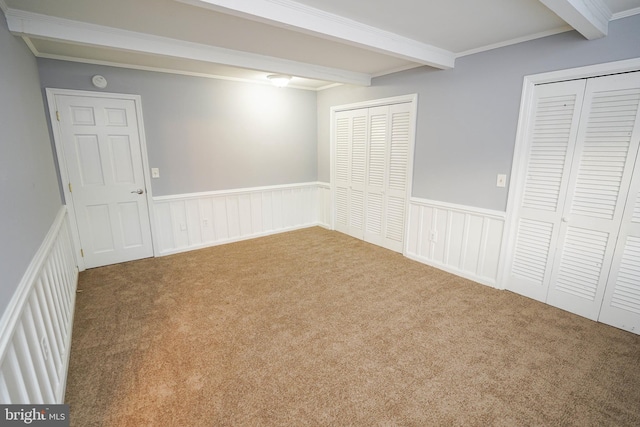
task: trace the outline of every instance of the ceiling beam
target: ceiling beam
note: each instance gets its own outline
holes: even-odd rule
[[[603,0],[540,0],[545,6],[551,10],[586,38],[592,40],[606,36],[608,32],[608,24],[612,17],[612,13]]]
[[[289,74],[294,76],[340,83],[367,86],[371,85],[371,78],[369,74],[299,62],[268,56],[222,48],[180,40],[124,30],[17,10],[9,9],[5,14],[9,30],[16,35],[58,41],[75,44],[99,46],[119,50],[200,61],[266,72]]]
[[[454,67],[455,56],[452,52],[396,34],[290,0],[175,0],[180,2],[221,12],[316,36],[330,40],[337,41],[387,55],[440,69],[450,69]]]

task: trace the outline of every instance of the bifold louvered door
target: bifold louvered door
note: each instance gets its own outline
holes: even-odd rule
[[[640,152],[636,157],[634,172],[623,215],[610,274],[607,282],[604,299],[600,313],[599,321],[636,333],[640,333]],[[640,113],[636,113],[636,125],[632,132],[627,125],[627,133],[631,134],[631,145],[637,144],[640,139],[640,128],[637,124],[640,119]],[[636,105],[640,100],[640,90],[636,90],[630,97],[629,101]],[[628,117],[630,125],[632,117]]]
[[[407,179],[410,142],[410,115],[409,104],[398,104],[390,106],[377,107],[369,109],[369,142],[367,154],[366,199],[364,240],[401,253],[404,234]]]
[[[335,226],[337,230],[362,240],[364,234],[365,184],[367,139],[369,114],[367,109],[337,112],[335,119],[335,189]]]
[[[335,225],[336,230],[401,253],[403,248],[410,154],[412,139],[411,122],[411,103],[389,105],[337,112],[335,116],[334,130],[335,134]]]
[[[560,228],[560,245],[556,253],[547,300],[550,304],[597,321],[613,256],[638,149],[638,140],[631,137],[638,126],[638,105],[640,90],[640,73],[633,73],[589,79],[587,84],[574,157],[569,180],[569,188]]]
[[[527,160],[525,181],[519,204],[515,247],[513,249],[510,273],[507,279],[507,288],[518,293],[545,302],[549,283],[552,263],[558,239],[564,201],[567,191],[569,173],[578,130],[580,112],[586,82],[583,80],[564,83],[555,83],[540,86],[536,88],[532,121],[532,132],[528,135],[526,156]]]
[[[611,277],[621,277],[617,268],[633,265],[619,252],[626,246],[616,245],[625,210],[625,203],[634,171],[638,148],[640,72],[584,80],[543,85],[536,88],[536,104],[533,115],[532,132],[529,137],[526,179],[519,203],[516,238],[507,285],[509,289],[594,320],[598,319],[606,289],[611,286]],[[634,251],[633,237],[626,248],[628,254]],[[614,259],[620,260],[613,266]]]

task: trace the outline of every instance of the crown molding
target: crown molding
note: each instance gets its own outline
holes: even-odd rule
[[[282,73],[312,79],[365,86],[371,85],[371,76],[368,74],[333,68],[212,46],[103,26],[10,9],[5,13],[9,30],[14,34],[26,37],[54,40],[75,44],[90,45],[116,49],[206,62],[273,73]]]
[[[241,2],[234,0],[174,0],[179,2],[253,20],[347,44],[363,48],[420,64],[442,69],[450,69],[454,67],[455,56],[452,52],[377,28],[334,14],[289,0],[245,0]]]
[[[170,68],[165,68],[153,66],[149,66],[134,64],[127,64],[111,61],[96,60],[62,55],[57,55],[42,53],[34,54],[37,58],[57,60],[110,67],[121,68],[132,70],[147,71],[169,74],[229,81],[261,85],[272,87],[272,83],[268,81],[261,81],[257,79],[253,79],[237,77],[226,76],[208,73],[204,73],[188,71]],[[286,89],[294,89],[305,90],[315,92],[322,90],[325,87],[310,87],[293,84],[289,84]],[[335,83],[336,86],[340,86],[340,83]]]
[[[540,0],[544,5],[555,13],[562,19],[589,40],[600,38],[606,36],[608,32],[608,24],[612,17],[612,13],[606,4],[603,0]]]
[[[611,20],[615,20],[624,18],[640,14],[640,7],[636,7],[638,8],[635,8],[620,12],[613,14]]]
[[[550,36],[574,30],[570,25],[566,25],[555,29],[542,32],[501,42],[480,47],[461,52],[455,56],[459,58],[495,49],[517,44]]]

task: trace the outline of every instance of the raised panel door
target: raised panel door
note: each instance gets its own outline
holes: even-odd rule
[[[153,252],[145,182],[135,101],[130,99],[108,98],[84,96],[54,95],[60,119],[59,123],[66,168],[84,257],[85,267],[89,268],[153,256]]]

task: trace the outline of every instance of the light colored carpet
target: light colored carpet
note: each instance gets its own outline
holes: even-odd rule
[[[640,337],[507,292],[496,290],[434,269],[378,247],[323,228],[312,228],[165,257],[138,261],[89,270],[80,274],[66,400],[71,407],[72,426],[342,426],[515,425],[640,426]]]

